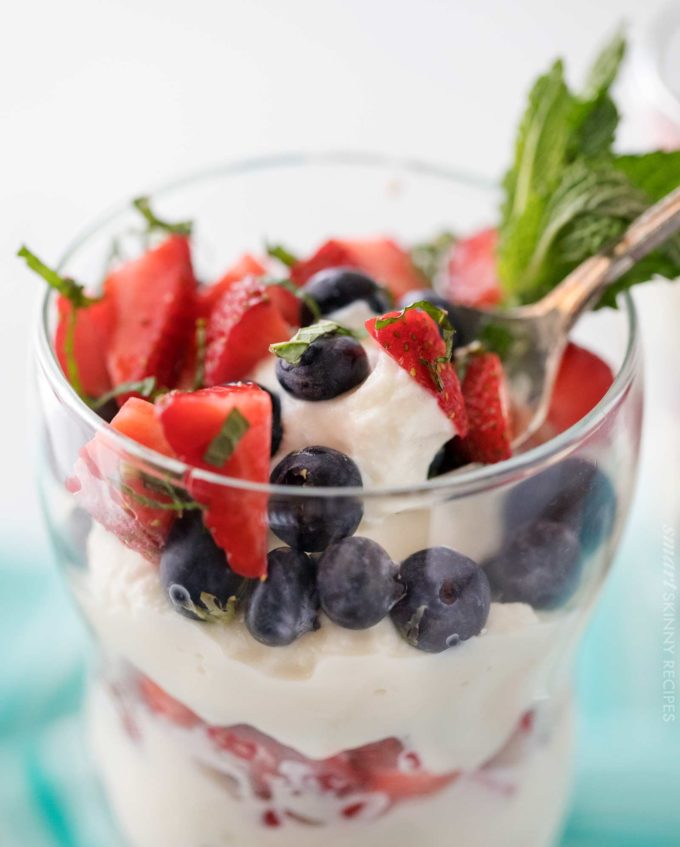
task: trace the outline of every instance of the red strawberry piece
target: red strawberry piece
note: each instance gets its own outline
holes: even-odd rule
[[[160,399],[156,407],[165,437],[180,459],[193,466],[239,480],[268,483],[271,438],[272,408],[269,395],[255,384],[238,384],[199,390],[193,393],[173,392]],[[196,501],[205,506],[204,522],[216,542],[225,552],[232,569],[243,576],[256,578],[266,574],[267,534],[267,494],[202,481],[189,472],[186,481],[187,488]],[[209,447],[222,430],[228,416],[236,408],[250,425],[238,442],[233,452],[220,468],[204,460]]]
[[[470,356],[462,385],[462,390],[468,417],[469,427],[468,433],[461,443],[462,451],[471,462],[479,462],[487,464],[498,462],[508,458],[512,455],[509,411],[505,385],[505,379],[500,358],[494,353],[482,353]]]
[[[140,472],[144,467],[142,462],[129,454],[109,431],[102,431],[83,447],[74,469],[74,475],[67,483],[67,487],[74,495],[79,505],[91,514],[93,518],[113,533],[127,546],[139,552],[152,561],[157,561],[161,549],[164,544],[175,516],[173,511],[146,504],[143,500],[151,499],[163,503],[170,503],[170,498],[148,486]],[[112,428],[140,444],[166,456],[173,457],[174,453],[164,436],[153,406],[150,402],[137,398],[129,398],[110,424]]]
[[[251,277],[234,284],[216,304],[209,318],[207,329],[207,346],[205,366],[205,379],[207,386],[238,380],[246,376],[261,359],[267,355],[271,344],[286,340],[291,336],[291,330],[269,295],[269,289],[256,279]]]
[[[497,273],[496,254],[498,235],[496,229],[486,229],[471,236],[457,241],[452,248],[448,263],[445,283],[447,296],[455,303],[477,307],[490,307],[500,303],[502,295]]]
[[[291,272],[292,279],[300,286],[318,271],[326,268],[346,266],[358,268],[389,289],[397,300],[409,290],[417,290],[426,287],[426,282],[411,260],[409,253],[388,237],[368,240],[330,240],[324,243],[311,257],[294,265]]]
[[[437,325],[429,315],[417,309],[411,309],[404,312],[390,312],[380,318],[369,319],[365,324],[369,333],[401,367],[405,369],[417,382],[436,397],[441,408],[451,420],[460,436],[465,435],[468,427],[467,418],[459,381],[453,365],[450,361],[436,361],[446,356],[446,346]],[[377,322],[387,318],[397,318],[394,322],[378,329]]]
[[[614,376],[609,365],[592,352],[571,342],[565,350],[558,373],[548,415],[547,422],[554,430],[554,434],[564,431],[579,421],[602,399],[613,383]]]
[[[179,701],[170,696],[167,692],[147,677],[140,675],[138,679],[138,689],[141,699],[153,712],[166,718],[177,725],[188,728],[200,725],[202,721],[195,713]]]
[[[105,299],[90,306],[77,310],[75,321],[74,348],[74,356],[83,390],[90,397],[97,397],[109,391],[112,387],[106,364],[106,353],[114,324],[114,314],[110,300]],[[55,347],[57,356],[63,371],[68,377],[66,347],[73,306],[67,298],[60,296],[58,300],[59,320],[55,336]]]
[[[189,243],[185,237],[172,236],[155,249],[113,271],[105,282],[106,297],[111,299],[115,311],[116,325],[109,345],[107,364],[113,385],[154,376],[160,386],[173,386],[185,357],[194,329],[194,300],[196,283],[192,268]]]
[[[250,254],[246,253],[213,285],[201,287],[197,294],[197,311],[199,316],[208,317],[215,305],[228,290],[237,282],[249,276],[261,277],[265,275],[266,269],[259,261]]]

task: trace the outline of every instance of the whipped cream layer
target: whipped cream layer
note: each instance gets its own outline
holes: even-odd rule
[[[261,362],[252,374],[252,379],[277,393],[281,399],[283,430],[283,440],[273,464],[290,452],[314,445],[326,446],[339,450],[352,458],[360,470],[364,487],[386,487],[423,483],[427,480],[428,468],[439,448],[457,433],[455,426],[441,409],[434,394],[424,388],[369,338],[362,342],[372,368],[366,380],[356,388],[331,400],[316,402],[297,399],[283,389],[275,376],[276,358],[271,356]]]
[[[568,616],[542,620],[525,604],[494,604],[484,633],[441,654],[432,655],[412,648],[399,636],[389,619],[366,631],[346,631],[323,618],[321,629],[284,648],[265,647],[254,640],[240,619],[231,624],[202,624],[181,617],[170,605],[162,589],[157,570],[140,555],[124,547],[113,535],[95,524],[88,540],[89,571],[76,575],[76,591],[92,625],[108,652],[124,657],[208,723],[220,726],[247,723],[311,758],[323,758],[388,737],[396,737],[418,752],[427,770],[445,772],[458,768],[475,769],[497,750],[533,703],[548,696],[556,669],[562,664],[564,645],[575,626]]]
[[[507,752],[494,767],[464,776],[434,795],[407,800],[377,817],[342,819],[321,827],[284,819],[281,827],[269,828],[263,825],[263,802],[243,792],[237,782],[219,770],[219,755],[213,768],[200,758],[200,744],[161,718],[137,712],[134,719],[139,735],[134,741],[125,731],[115,703],[104,689],[96,689],[90,699],[89,724],[92,747],[105,788],[117,818],[132,847],[317,847],[321,842],[329,847],[411,847],[415,844],[445,845],[453,842],[470,847],[547,847],[551,844],[564,809],[568,786],[571,733],[571,708],[563,708],[550,723],[547,734],[540,734],[517,753]]]

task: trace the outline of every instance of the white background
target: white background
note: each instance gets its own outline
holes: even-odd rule
[[[514,0],[315,0],[182,0],[19,0],[4,3],[0,21],[0,366],[2,407],[0,429],[0,517],[3,539],[36,538],[39,522],[35,515],[26,413],[27,360],[33,304],[40,286],[12,255],[24,240],[49,261],[56,261],[66,242],[105,207],[187,170],[231,158],[292,149],[365,149],[412,155],[495,175],[506,165],[514,128],[530,81],[557,53],[567,57],[572,75],[580,74],[596,46],[623,18],[628,21],[633,42],[658,4],[639,0]],[[648,324],[657,332],[663,312],[650,294]]]

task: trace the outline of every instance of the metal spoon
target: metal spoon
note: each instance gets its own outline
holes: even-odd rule
[[[641,259],[680,230],[680,186],[634,220],[622,237],[611,249],[588,258],[542,299],[530,305],[501,311],[484,310],[458,305],[453,306],[459,338],[465,344],[491,333],[503,344],[503,361],[513,405],[520,411],[521,429],[514,438],[513,447],[518,448],[541,426],[546,417],[560,361],[568,340],[568,334],[579,316],[586,310],[594,306],[606,288],[616,281]]]

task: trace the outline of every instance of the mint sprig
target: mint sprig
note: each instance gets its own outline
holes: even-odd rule
[[[203,457],[205,462],[217,468],[222,468],[234,452],[241,439],[250,428],[250,424],[238,408],[234,408],[229,413],[220,431],[211,442]]]
[[[324,319],[312,325],[300,328],[290,340],[270,345],[269,350],[278,357],[293,365],[299,364],[303,355],[310,345],[320,338],[331,335],[355,336],[353,331],[332,321]]]
[[[293,267],[299,261],[296,255],[294,254],[283,245],[279,244],[272,244],[266,243],[266,251],[268,256],[276,259],[284,265],[289,268]]]
[[[193,222],[189,220],[176,222],[170,222],[157,216],[152,209],[149,196],[141,196],[131,201],[134,208],[142,215],[146,222],[149,231],[160,231],[170,234],[180,235],[189,237],[192,233],[193,227]]]
[[[624,37],[618,32],[597,58],[580,93],[570,89],[566,82],[563,65],[558,61],[535,83],[517,136],[514,161],[503,182],[504,196],[499,233],[498,270],[506,304],[532,303],[550,290],[581,262],[612,244],[624,231],[628,224],[654,201],[680,184],[680,153],[655,153],[639,156],[617,156],[612,150],[620,115],[609,93],[627,49]],[[601,301],[613,306],[618,291],[658,274],[672,277],[680,275],[680,238],[675,238],[634,267]]]

